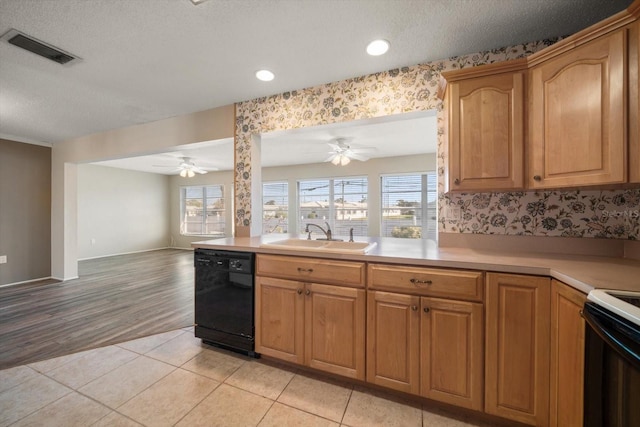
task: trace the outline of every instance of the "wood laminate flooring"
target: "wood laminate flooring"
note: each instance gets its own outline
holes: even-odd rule
[[[79,261],[79,278],[62,282],[49,280],[0,288],[0,369],[34,362],[93,348],[109,345],[193,325],[194,319],[194,272],[192,251],[175,249],[165,249],[154,251]]]

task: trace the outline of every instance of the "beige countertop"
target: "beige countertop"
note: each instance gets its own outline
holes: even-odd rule
[[[209,240],[192,243],[192,247],[225,250],[231,250],[346,260],[454,268],[550,276],[586,293],[595,288],[635,291],[640,291],[640,261],[622,258],[545,253],[507,252],[497,250],[482,250],[452,247],[438,247],[435,242],[415,239],[371,238],[356,237],[356,241],[378,243],[366,254],[354,254],[261,247],[262,244],[293,237],[305,237],[294,235],[266,235],[256,237],[244,238],[240,237]]]

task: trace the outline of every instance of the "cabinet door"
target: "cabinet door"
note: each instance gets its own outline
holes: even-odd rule
[[[549,397],[550,279],[542,277],[492,273],[487,273],[485,309],[486,320],[485,412],[527,424],[540,426],[549,425]]]
[[[450,145],[449,158],[449,189],[462,191],[475,190],[502,190],[523,188],[523,151],[524,123],[523,118],[524,96],[524,72],[514,72],[457,81],[450,84],[448,100],[450,104],[448,117]]]
[[[483,407],[483,371],[484,367],[483,346],[483,304],[422,297],[421,302],[422,311],[421,320],[421,352],[421,394],[428,398],[459,406],[481,411]]]
[[[420,298],[415,296],[383,292],[379,291],[368,292],[367,301],[367,381],[379,385],[401,391],[415,394],[419,394],[419,342],[420,314],[419,310]]]
[[[299,282],[256,276],[256,303],[255,307],[256,315],[256,352],[291,362],[302,364],[304,347],[304,284]]]
[[[626,181],[626,128],[625,105],[626,75],[625,64],[626,42],[626,30],[621,30],[575,48],[550,59],[531,69],[530,74],[529,171],[528,178],[529,188],[548,188],[621,183]]]
[[[640,183],[640,119],[639,115],[640,103],[640,94],[639,85],[640,75],[639,71],[640,67],[640,22],[637,22],[629,28],[629,128],[629,181],[633,183]]]
[[[551,309],[551,346],[550,361],[551,365],[550,404],[550,425],[561,427],[583,426],[583,390],[584,368],[585,334],[585,323],[580,313],[586,300],[586,295],[556,280],[552,280]]]
[[[338,286],[314,284],[306,284],[305,293],[305,364],[311,367],[343,376],[365,380],[365,333],[366,319],[365,315],[366,307],[365,290]]]

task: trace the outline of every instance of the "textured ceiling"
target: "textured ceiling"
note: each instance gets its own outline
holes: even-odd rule
[[[572,33],[625,8],[632,0],[231,0],[209,0],[195,7],[189,0],[0,0],[0,35],[14,28],[80,57],[82,61],[69,66],[62,66],[0,41],[0,137],[28,142],[53,143],[80,136],[202,110],[293,89],[298,89],[406,65]],[[391,41],[391,50],[383,57],[369,57],[363,49],[370,40],[381,37]],[[268,83],[257,81],[253,72],[263,67],[275,71],[276,79]]]

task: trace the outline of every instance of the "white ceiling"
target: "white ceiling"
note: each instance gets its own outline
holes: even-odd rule
[[[311,86],[407,65],[572,33],[625,8],[632,0],[209,0],[197,6],[186,0],[0,0],[0,35],[14,28],[80,57],[82,61],[65,67],[0,41],[0,137],[28,142],[54,143],[80,136],[202,110],[258,97]],[[390,41],[392,49],[383,57],[370,57],[365,52],[366,43],[380,36]],[[264,66],[275,72],[276,80],[266,83],[256,80],[253,73]]]

